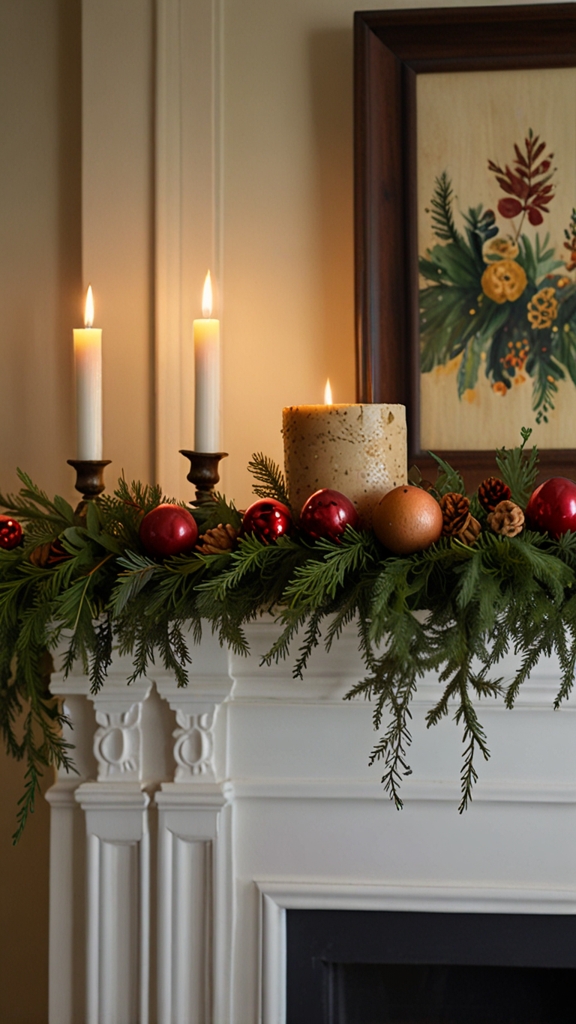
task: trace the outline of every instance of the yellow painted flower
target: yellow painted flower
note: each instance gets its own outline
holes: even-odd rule
[[[556,318],[558,311],[558,303],[554,296],[556,290],[552,287],[547,287],[536,293],[528,304],[528,319],[532,325],[533,329],[543,329],[549,327]]]
[[[497,381],[492,386],[492,390],[497,394],[504,396],[507,394],[507,390],[506,385],[501,381]]]
[[[527,285],[527,279],[524,269],[516,262],[510,259],[502,259],[488,264],[481,278],[482,288],[487,297],[499,304],[509,301],[515,301],[521,296]]]
[[[489,263],[495,260],[500,260],[505,259],[513,261],[519,252],[518,244],[509,236],[500,236],[486,241],[483,246],[483,257],[485,262]]]
[[[456,373],[462,360],[462,352],[455,357],[444,364],[440,364],[435,367],[434,372],[438,377]]]

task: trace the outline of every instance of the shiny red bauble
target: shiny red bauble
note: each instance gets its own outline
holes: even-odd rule
[[[163,503],[154,508],[144,516],[141,522],[139,532],[140,540],[147,554],[156,557],[168,557],[180,554],[191,553],[198,539],[198,527],[191,513],[186,509],[178,505],[167,503]]]
[[[565,477],[553,477],[542,484],[534,491],[529,500],[525,513],[526,522],[530,528],[540,531],[548,531],[551,536],[556,539],[568,531],[576,531],[576,483]]]
[[[276,541],[281,537],[290,533],[293,527],[291,512],[286,505],[274,499],[260,499],[252,504],[245,512],[242,525],[242,533],[247,534],[252,534],[265,545]]]
[[[339,542],[347,526],[357,528],[359,521],[357,510],[351,500],[339,491],[327,488],[323,488],[313,493],[306,501],[301,512],[299,526],[311,539],[316,540],[323,538]]]
[[[23,534],[22,528],[19,522],[11,517],[6,515],[0,515],[0,549],[9,550],[13,549],[18,546],[21,542]]]

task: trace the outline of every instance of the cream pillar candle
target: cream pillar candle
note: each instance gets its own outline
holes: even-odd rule
[[[385,493],[407,481],[407,446],[405,406],[396,404],[329,404],[321,405],[288,407],[283,410],[283,430],[286,478],[290,501],[297,515],[308,496],[323,487],[336,489],[347,495],[356,505],[363,528],[371,525],[373,507]]]
[[[194,448],[196,452],[215,453],[219,451],[220,441],[220,321],[211,317],[212,309],[212,292],[210,275],[208,271],[205,283],[202,303],[203,319],[195,319],[193,324],[195,378],[195,425]]]
[[[73,329],[76,390],[77,448],[77,460],[102,460],[102,330],[93,328],[94,308],[91,286],[87,292],[85,311],[85,329]]]

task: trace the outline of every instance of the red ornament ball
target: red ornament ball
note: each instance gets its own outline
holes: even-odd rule
[[[147,554],[156,557],[164,558],[180,554],[188,553],[192,551],[198,539],[198,528],[195,520],[188,510],[178,505],[167,503],[163,503],[154,508],[144,516],[141,522],[139,532],[140,540]]]
[[[397,555],[408,555],[426,549],[438,540],[442,534],[443,518],[439,502],[425,490],[409,485],[402,485],[385,494],[373,511],[373,529],[378,539],[388,550]]]
[[[357,529],[360,520],[357,511],[351,500],[339,491],[327,488],[322,488],[311,495],[304,504],[300,517],[299,526],[311,539],[317,540],[322,537],[339,543],[347,525]]]
[[[22,528],[19,522],[11,517],[6,515],[0,515],[0,548],[6,550],[12,550],[20,544],[23,534]]]
[[[245,512],[242,525],[242,533],[247,534],[252,533],[262,543],[267,544],[277,541],[280,537],[291,533],[293,524],[291,513],[287,506],[274,499],[262,499],[253,503]]]
[[[530,497],[525,513],[527,523],[530,528],[540,531],[548,531],[551,536],[556,539],[568,531],[576,531],[576,483],[565,477],[553,477],[537,487]]]

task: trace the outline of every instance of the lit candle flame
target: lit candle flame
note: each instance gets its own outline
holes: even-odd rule
[[[212,303],[213,301],[210,271],[208,271],[206,277],[203,290],[202,301],[202,309],[203,317],[210,318],[212,313]]]
[[[85,307],[84,324],[86,328],[92,328],[94,320],[94,306],[93,295],[91,286],[89,286],[87,292]]]
[[[324,395],[324,404],[329,405],[333,404],[332,391],[329,379],[327,379]]]

